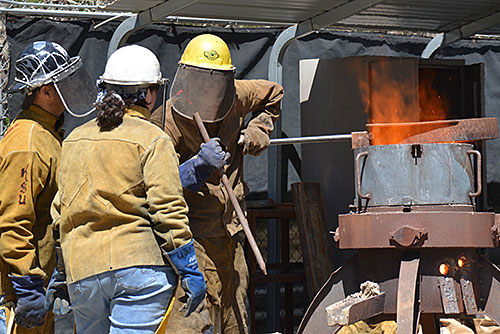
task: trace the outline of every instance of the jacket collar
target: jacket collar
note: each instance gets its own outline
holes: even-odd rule
[[[135,105],[133,105],[127,108],[126,109],[126,113],[131,116],[136,117],[137,117],[148,120],[150,119],[151,114],[149,110],[141,106]]]
[[[23,111],[26,118],[30,119],[38,123],[57,137],[61,137],[58,139],[61,139],[63,134],[61,128],[63,124],[64,118],[63,113],[59,117],[52,114],[48,112],[40,107],[36,105],[32,104],[30,107]]]

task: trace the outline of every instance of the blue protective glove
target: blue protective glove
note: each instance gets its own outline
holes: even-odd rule
[[[199,270],[193,242],[192,240],[187,244],[167,253],[172,263],[175,267],[181,279],[181,286],[187,295],[178,299],[185,303],[182,308],[181,311],[185,312],[186,317],[190,315],[205,298],[206,288],[205,280],[203,275]]]
[[[18,325],[27,328],[42,326],[45,320],[46,312],[44,308],[45,300],[44,281],[42,277],[37,275],[16,276],[9,274],[9,277],[12,283],[17,299],[17,304],[15,310],[15,320]]]
[[[179,166],[179,171],[181,182],[183,187],[191,191],[196,192],[202,187],[204,183],[216,169],[221,168],[228,163],[231,156],[230,153],[224,151],[220,143],[220,138],[212,138],[206,143],[200,144],[200,150],[196,155]]]
[[[52,309],[55,315],[62,315],[66,314],[70,312],[70,302],[68,290],[67,291],[66,275],[64,271],[60,271],[57,266],[55,267],[48,286],[46,295],[45,304],[45,310],[48,311]]]

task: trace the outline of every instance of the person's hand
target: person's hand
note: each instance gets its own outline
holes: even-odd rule
[[[44,281],[42,277],[37,275],[16,276],[9,273],[9,277],[12,283],[17,300],[15,311],[15,320],[18,325],[27,328],[42,326],[45,320],[46,312],[44,308],[45,300]]]
[[[45,310],[47,311],[52,310],[55,315],[62,315],[66,314],[70,312],[70,301],[68,292],[67,287],[66,276],[64,272],[59,271],[58,267],[56,267],[51,277],[47,290],[45,304]]]
[[[220,138],[212,138],[206,143],[202,143],[200,146],[200,150],[196,156],[198,161],[197,164],[199,166],[203,166],[212,168],[212,172],[216,169],[221,168],[228,163],[231,156],[230,153],[224,151],[220,143]]]
[[[181,279],[181,286],[187,295],[183,296],[179,300],[186,301],[181,310],[184,312],[186,317],[190,315],[204,299],[206,291],[206,283],[203,275],[199,270],[193,242],[192,239],[189,243],[172,251],[168,252],[168,256],[175,267]]]
[[[181,164],[179,167],[179,172],[182,186],[194,192],[198,191],[213,172],[219,168],[221,168],[229,162],[231,155],[222,148],[219,138],[212,138],[206,143],[201,144],[199,152],[195,156]]]
[[[270,143],[270,139],[268,135],[255,126],[250,126],[245,129],[241,131],[241,134],[239,139],[238,144],[243,145],[243,154],[248,154],[256,156],[260,155],[263,151],[269,147]]]

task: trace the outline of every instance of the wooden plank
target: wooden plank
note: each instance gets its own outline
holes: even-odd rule
[[[321,287],[328,279],[334,268],[333,253],[333,240],[329,233],[325,217],[323,202],[319,183],[294,183],[292,186],[292,192],[296,215],[301,241],[305,271],[308,293],[310,300],[318,292]]]

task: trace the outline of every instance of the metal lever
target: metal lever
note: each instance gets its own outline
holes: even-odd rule
[[[356,173],[357,193],[360,198],[367,199],[371,199],[371,195],[372,194],[368,193],[365,195],[362,194],[361,187],[361,180],[360,161],[361,157],[365,157],[368,156],[368,152],[364,151],[366,152],[361,152],[356,156],[355,161],[356,167],[355,171]]]
[[[477,176],[476,175],[477,181],[477,191],[475,192],[469,192],[468,196],[473,197],[477,197],[481,194],[482,190],[482,163],[481,154],[479,151],[475,150],[469,150],[468,149],[467,154],[472,155],[476,155],[477,160],[476,164],[477,164],[476,168],[476,172]]]
[[[278,138],[270,139],[270,145],[283,145],[300,144],[319,143],[326,142],[349,141],[353,138],[351,134],[337,134],[335,135],[331,135],[309,136],[302,137],[284,138]]]

